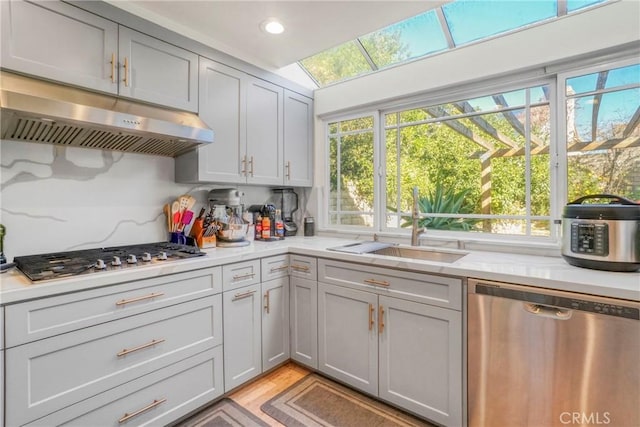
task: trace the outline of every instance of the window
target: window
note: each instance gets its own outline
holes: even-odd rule
[[[633,200],[640,199],[640,63],[628,66],[612,69],[569,78],[565,80],[566,107],[566,134],[568,199],[573,200],[583,195],[605,193],[625,196]]]
[[[492,0],[454,0],[443,5],[320,53],[298,62],[319,87],[372,72],[387,67],[423,57],[471,43],[490,39],[521,28],[544,22],[612,0],[520,0],[516,1]]]
[[[339,225],[373,227],[374,215],[374,168],[373,164],[374,148],[374,119],[372,115],[360,118],[329,123],[327,127],[329,140],[329,225]]]
[[[430,229],[520,235],[550,235],[550,188],[549,143],[550,115],[547,86],[537,86],[507,93],[498,93],[489,96],[385,114],[387,229],[396,229],[408,225],[412,199],[412,187],[418,187],[420,195],[419,202],[422,214],[421,224]]]
[[[411,223],[412,195],[414,186],[419,190],[420,224],[442,236],[457,239],[468,234],[490,236],[494,239],[534,239],[551,242],[558,238],[554,220],[559,219],[564,205],[569,201],[588,194],[609,193],[640,200],[640,64],[619,62],[620,65],[555,76],[515,89],[441,102],[412,102],[410,107],[383,110],[360,117],[334,120],[327,123],[327,138],[329,154],[329,227],[369,229],[375,231],[407,233]]]

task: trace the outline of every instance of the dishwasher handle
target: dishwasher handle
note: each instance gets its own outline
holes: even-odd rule
[[[573,310],[558,308],[559,307],[547,306],[533,303],[523,302],[523,306],[526,311],[534,315],[550,318],[557,320],[569,320],[572,316]]]

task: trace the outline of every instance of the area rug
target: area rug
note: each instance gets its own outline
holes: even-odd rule
[[[224,398],[212,406],[205,409],[193,417],[186,420],[176,425],[175,427],[268,427],[270,426],[229,398]]]
[[[433,427],[433,425],[334,382],[316,374],[310,374],[302,379],[261,406],[262,411],[288,427],[338,426],[343,427],[377,427],[424,426]]]

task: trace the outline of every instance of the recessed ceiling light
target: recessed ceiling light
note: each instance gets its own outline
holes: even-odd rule
[[[266,20],[261,24],[261,26],[262,30],[270,34],[280,34],[284,32],[284,26],[277,19],[271,18]]]

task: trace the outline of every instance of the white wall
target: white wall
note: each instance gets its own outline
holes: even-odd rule
[[[10,141],[0,141],[1,172],[0,221],[7,229],[4,244],[4,252],[10,262],[15,256],[89,248],[163,241],[167,238],[163,205],[186,193],[193,195],[198,201],[194,208],[196,213],[207,201],[207,192],[213,188],[228,188],[234,185],[183,185],[174,183],[174,159],[165,157]],[[244,205],[264,204],[271,195],[269,187],[239,186],[245,192]],[[299,223],[304,212],[308,194],[297,188],[301,207],[295,218]]]

